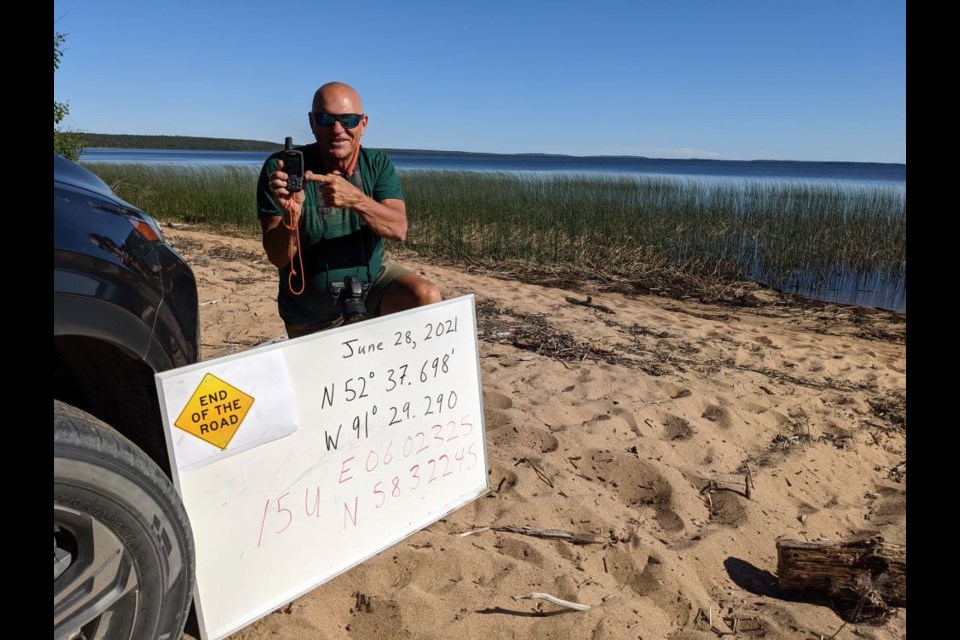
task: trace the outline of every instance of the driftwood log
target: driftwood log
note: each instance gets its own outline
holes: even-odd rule
[[[868,539],[843,542],[814,542],[783,540],[777,542],[779,586],[782,590],[821,594],[854,607],[854,619],[868,610],[884,609],[888,607],[906,607],[906,547],[884,542],[881,536]]]

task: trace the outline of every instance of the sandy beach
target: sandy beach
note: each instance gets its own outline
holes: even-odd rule
[[[620,281],[592,282],[540,272],[523,277],[475,267],[438,265],[403,253],[396,261],[439,284],[445,298],[475,295],[491,492],[230,637],[237,640],[445,639],[500,638],[691,640],[700,638],[905,639],[906,608],[855,622],[825,599],[799,598],[780,589],[777,576],[777,540],[840,541],[880,535],[886,542],[906,546],[906,314],[794,299],[747,284],[716,300]],[[193,266],[200,292],[203,359],[239,352],[286,336],[276,308],[277,275],[256,238],[165,226],[166,238]],[[516,599],[535,592],[590,607],[582,612],[541,599]],[[541,530],[566,531],[571,537],[543,537]]]

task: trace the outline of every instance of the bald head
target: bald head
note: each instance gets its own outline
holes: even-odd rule
[[[312,105],[313,111],[332,113],[354,113],[363,114],[363,109],[359,93],[353,87],[341,82],[330,82],[323,85],[315,92]]]
[[[325,165],[328,170],[340,170],[349,176],[360,151],[360,141],[369,119],[364,113],[359,93],[349,85],[339,82],[330,82],[322,86],[316,91],[313,99],[310,123]],[[354,116],[343,121],[335,116]]]

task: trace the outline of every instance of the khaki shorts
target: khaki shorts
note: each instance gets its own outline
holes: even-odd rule
[[[377,317],[381,315],[380,309],[383,298],[390,285],[400,277],[412,271],[391,263],[385,262],[369,290],[365,302],[368,317]],[[331,321],[321,322],[307,320],[300,322],[294,322],[284,319],[285,328],[290,339],[299,337],[343,325],[343,317],[341,316]]]

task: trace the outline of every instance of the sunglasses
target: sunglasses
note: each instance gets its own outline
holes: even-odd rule
[[[319,126],[329,127],[333,126],[335,122],[339,122],[345,129],[352,129],[358,126],[364,117],[363,114],[334,114],[323,112],[311,112],[310,114],[314,121]]]

